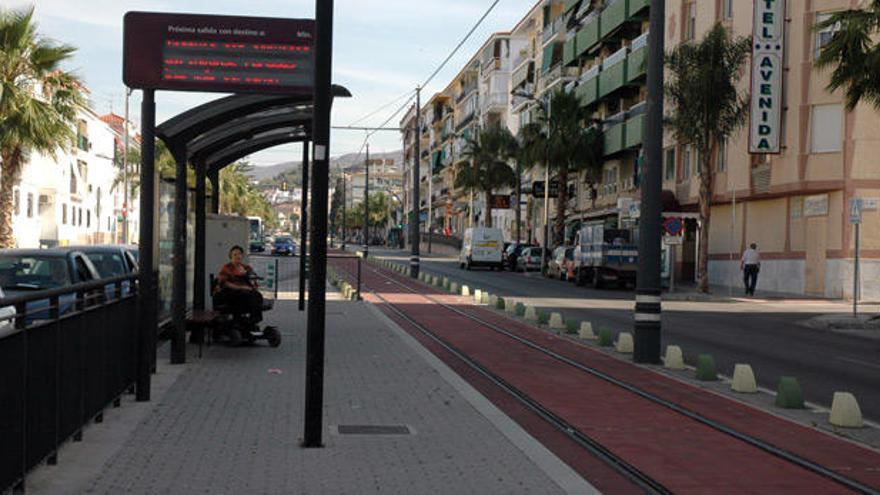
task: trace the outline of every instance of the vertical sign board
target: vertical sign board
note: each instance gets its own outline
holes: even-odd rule
[[[274,94],[312,94],[315,68],[313,44],[315,36],[315,20],[141,12],[128,12],[124,18],[123,52],[123,80],[129,88],[164,90]]]
[[[780,154],[782,106],[783,102],[783,87],[782,80],[784,68],[785,28],[785,0],[754,0],[754,15],[752,56],[751,94],[749,133],[749,145],[751,154]]]

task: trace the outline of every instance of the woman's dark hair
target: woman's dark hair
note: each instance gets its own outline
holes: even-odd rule
[[[234,245],[229,251],[229,254],[227,254],[231,257],[234,251],[239,251],[239,253],[243,254],[244,252],[242,247],[238,245]]]

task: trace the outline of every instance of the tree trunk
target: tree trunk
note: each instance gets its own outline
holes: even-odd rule
[[[515,230],[515,239],[517,243],[521,242],[521,209],[520,205],[521,189],[521,167],[519,161],[517,161],[515,173],[516,174],[515,191],[515,223],[516,221]]]
[[[711,221],[711,203],[714,187],[714,166],[717,153],[715,138],[710,139],[709,150],[700,150],[702,157],[700,181],[699,204],[701,224],[699,232],[698,273],[699,271],[698,292],[709,293],[709,277],[708,270],[709,248],[709,236]]]
[[[554,229],[554,239],[556,245],[563,245],[565,238],[564,231],[568,197],[567,183],[568,181],[568,171],[564,168],[558,172],[559,191],[557,201],[557,212]],[[549,183],[545,186],[549,187]]]
[[[13,232],[13,188],[19,180],[21,164],[21,149],[15,148],[8,153],[4,153],[2,157],[2,172],[0,172],[0,248],[11,248],[15,247],[15,240]]]
[[[492,207],[491,198],[492,194],[491,190],[485,192],[486,205],[484,213],[485,217],[484,222],[484,226],[488,228],[492,228]]]

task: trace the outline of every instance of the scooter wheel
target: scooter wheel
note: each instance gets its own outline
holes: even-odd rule
[[[281,335],[279,330],[275,327],[269,326],[264,330],[264,334],[266,339],[268,343],[271,347],[279,347],[281,343]]]

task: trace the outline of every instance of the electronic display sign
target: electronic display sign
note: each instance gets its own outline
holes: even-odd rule
[[[128,88],[239,93],[312,94],[314,82],[314,48],[315,20],[139,12],[129,12],[124,16],[123,79]]]

